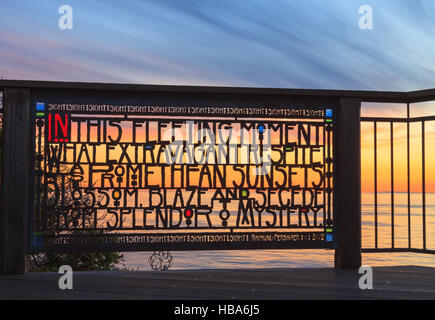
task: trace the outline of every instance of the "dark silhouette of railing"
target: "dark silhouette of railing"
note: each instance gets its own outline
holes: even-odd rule
[[[37,92],[48,98],[59,94],[63,96],[62,101],[75,101],[79,98],[91,101],[111,97],[115,103],[146,97],[176,103],[180,101],[189,101],[197,105],[207,104],[211,101],[217,104],[225,103],[230,106],[245,105],[251,106],[262,105],[298,105],[335,106],[337,111],[334,122],[336,130],[334,145],[333,183],[334,189],[334,221],[336,245],[335,250],[335,266],[339,268],[357,268],[361,266],[361,252],[414,252],[435,254],[427,245],[428,230],[427,226],[426,181],[426,159],[425,126],[427,122],[435,120],[435,116],[410,118],[409,108],[410,104],[435,100],[435,89],[411,92],[387,92],[365,91],[323,90],[251,88],[137,85],[125,84],[83,83],[0,80],[0,88],[5,90],[2,162],[3,171],[2,184],[2,205],[0,217],[0,273],[27,273],[27,258],[29,242],[29,213],[33,204],[32,190],[33,184],[32,180],[34,149],[31,138],[34,133],[34,126],[30,104]],[[362,248],[361,221],[361,123],[373,123],[374,131],[375,170],[374,177],[375,193],[374,218],[375,248]],[[405,123],[407,127],[407,158],[408,244],[405,248],[395,246],[395,223],[396,213],[394,205],[394,127],[395,123]],[[391,181],[391,246],[383,247],[379,246],[378,210],[377,125],[381,123],[390,123]],[[420,122],[422,126],[421,142],[422,146],[422,248],[414,246],[411,221],[410,154],[410,124]],[[403,103],[407,105],[407,118],[360,117],[361,102]]]
[[[406,101],[406,118],[380,117],[361,117],[361,123],[373,123],[373,131],[374,177],[373,181],[374,193],[374,248],[363,247],[361,252],[404,252],[427,253],[435,254],[435,250],[428,249],[427,238],[428,231],[427,226],[426,181],[426,137],[425,126],[426,122],[435,120],[435,116],[410,117],[410,102]],[[395,198],[394,169],[395,165],[394,160],[394,123],[406,123],[406,139],[407,179],[407,247],[395,247]],[[391,204],[390,211],[391,221],[390,225],[391,231],[391,242],[390,246],[384,247],[379,247],[378,206],[378,172],[378,125],[379,123],[389,123],[390,135],[389,134],[390,160],[390,184]],[[421,210],[422,240],[422,247],[418,248],[414,246],[412,240],[416,238],[412,233],[411,210],[411,186],[410,181],[411,177],[410,166],[410,123],[421,123],[421,136],[419,137],[421,141],[421,166],[422,170],[421,181],[422,211]],[[423,102],[435,100],[435,96],[425,96],[424,101],[420,100],[417,102]]]

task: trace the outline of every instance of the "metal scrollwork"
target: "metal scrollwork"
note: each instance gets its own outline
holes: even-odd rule
[[[181,107],[140,105],[72,104],[48,102],[41,99],[35,103],[35,201],[33,221],[33,252],[43,252],[47,250],[94,251],[214,250],[261,248],[265,249],[334,247],[335,236],[333,211],[334,187],[334,110],[316,106],[271,108],[265,107]],[[151,268],[164,271],[170,267],[172,258],[168,251],[155,251],[150,259]]]
[[[154,251],[149,258],[149,262],[152,269],[158,271],[164,271],[169,269],[171,265],[172,261],[172,256],[169,251]]]

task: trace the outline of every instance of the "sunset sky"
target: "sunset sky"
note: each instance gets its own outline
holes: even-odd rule
[[[221,1],[211,0],[85,1],[80,0],[44,1],[3,0],[0,5],[0,77],[8,79],[61,80],[67,81],[239,86],[410,91],[435,87],[435,1],[431,0],[277,0]],[[398,124],[395,128],[396,185],[398,190],[406,191],[406,156],[405,125]],[[389,190],[389,126],[379,125],[378,144],[381,149],[379,153],[380,190]],[[373,168],[373,155],[369,149],[373,141],[373,127],[363,124],[362,150],[363,190],[372,191],[371,174]],[[413,124],[411,128],[412,144],[412,190],[419,190],[421,182],[421,143],[418,139],[420,124]],[[363,106],[363,115],[406,116],[405,106],[367,104]],[[427,150],[428,190],[435,192],[435,167],[429,160],[433,158],[434,126],[427,124]],[[358,9],[363,4],[372,5],[374,30],[361,30],[358,25],[359,16]],[[60,30],[58,26],[59,6],[69,4],[73,10],[73,30]],[[435,102],[411,106],[411,115],[435,115]]]
[[[391,165],[390,136],[390,123],[377,123],[377,141],[378,153],[377,158],[378,168],[378,191],[383,192],[387,192],[391,190]],[[394,140],[393,144],[394,148],[394,190],[398,192],[407,192],[407,138],[406,123],[395,123],[393,134]],[[373,123],[363,123],[361,127],[361,147],[362,190],[369,192],[374,191],[374,128]],[[410,123],[410,189],[414,192],[421,192],[422,188],[422,157],[421,122]],[[426,192],[435,192],[435,162],[432,160],[435,156],[435,121],[430,121],[425,123],[425,144]],[[406,105],[370,104],[367,103],[362,105],[362,116],[374,116],[377,112],[378,116],[402,117],[406,117]],[[411,105],[411,116],[424,116],[431,112],[435,114],[435,102]],[[382,112],[377,111],[382,107]]]

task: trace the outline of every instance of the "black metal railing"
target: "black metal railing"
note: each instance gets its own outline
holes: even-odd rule
[[[410,103],[406,103],[406,117],[401,118],[385,117],[361,117],[361,123],[368,123],[373,125],[373,146],[374,166],[373,187],[374,191],[373,218],[374,245],[374,246],[363,246],[362,252],[405,252],[428,253],[435,254],[434,248],[428,246],[428,232],[435,232],[432,230],[428,229],[426,195],[427,197],[426,182],[427,175],[426,168],[426,122],[435,120],[435,116],[410,117]],[[395,229],[396,222],[395,201],[395,177],[394,170],[395,166],[394,159],[394,125],[397,123],[406,123],[406,155],[407,163],[406,168],[407,192],[407,246],[396,246],[395,243],[397,231]],[[389,123],[390,175],[390,189],[389,191],[391,199],[390,210],[390,224],[391,240],[390,245],[384,246],[380,246],[379,242],[379,199],[378,180],[379,176],[378,163],[379,158],[378,133],[378,123]],[[421,123],[421,135],[419,138],[421,142],[421,195],[422,199],[421,204],[421,246],[416,246],[414,241],[417,236],[413,234],[411,206],[412,206],[411,195],[410,142],[410,123]],[[372,214],[363,210],[362,215],[363,220],[370,217],[364,216]]]
[[[361,91],[249,88],[168,86],[120,84],[0,80],[0,88],[5,88],[4,137],[2,166],[9,169],[3,171],[1,196],[3,205],[0,216],[0,274],[21,274],[27,272],[26,256],[29,252],[29,241],[41,241],[41,234],[30,237],[35,196],[32,187],[35,183],[31,178],[34,172],[34,119],[40,111],[60,112],[59,128],[63,133],[61,140],[70,139],[67,123],[68,118],[61,114],[63,106],[57,106],[58,110],[45,110],[45,102],[69,102],[83,106],[92,103],[102,107],[97,110],[106,110],[102,106],[123,106],[122,110],[129,110],[128,106],[200,106],[204,105],[216,107],[228,106],[228,111],[235,107],[256,108],[260,105],[287,108],[299,106],[330,107],[335,116],[332,120],[334,127],[332,168],[333,188],[327,191],[333,193],[334,229],[322,231],[321,239],[323,247],[327,247],[323,239],[326,233],[332,234],[331,240],[336,241],[335,264],[336,268],[357,268],[361,266],[361,249],[365,252],[418,252],[435,254],[433,229],[435,225],[427,222],[435,216],[430,206],[434,196],[426,192],[431,189],[428,183],[426,156],[430,156],[426,147],[430,139],[426,134],[428,121],[435,121],[435,116],[410,117],[410,104],[435,101],[435,89],[410,92]],[[374,245],[360,247],[364,239],[361,235],[361,185],[361,169],[360,124],[372,124],[374,129],[374,197],[373,212],[362,212],[363,219],[373,219]],[[422,157],[418,159],[422,166],[421,179],[421,209],[418,213],[418,224],[421,228],[416,235],[415,210],[415,194],[411,192],[411,161],[416,156],[410,151],[414,144],[410,140],[410,125],[421,124],[422,131],[418,145],[422,147]],[[376,103],[398,103],[407,106],[407,116],[401,118],[379,117],[360,117],[360,105],[367,102]],[[378,160],[385,162],[386,158],[379,153],[378,127],[385,126],[389,132],[389,151],[391,158],[387,163],[388,170],[378,166]],[[407,194],[398,194],[395,190],[398,180],[406,177],[394,175],[398,165],[403,166],[407,156]],[[406,151],[395,148],[394,141],[398,139],[396,128],[399,124],[406,125]],[[149,243],[149,250],[186,249],[179,246],[162,247],[158,241]],[[379,174],[392,176],[390,183],[378,190]],[[118,251],[117,243],[112,240],[113,246],[95,248]],[[402,211],[394,204],[400,196],[403,204]],[[166,112],[160,111],[149,115],[165,118]],[[243,238],[242,246],[233,248],[261,248],[255,245],[245,246]],[[391,200],[391,206],[385,207],[385,196]],[[186,220],[192,214],[192,210],[185,210]],[[402,154],[403,158],[398,164],[393,160]],[[305,245],[311,243],[300,237],[296,237]],[[197,249],[206,249],[199,242]],[[286,240],[280,248],[291,242]],[[146,247],[129,247],[135,250]],[[74,249],[82,250],[79,244]],[[363,138],[373,138],[364,134]],[[57,123],[54,115],[54,127]],[[240,121],[239,116],[233,121]],[[184,117],[183,111],[179,116]]]

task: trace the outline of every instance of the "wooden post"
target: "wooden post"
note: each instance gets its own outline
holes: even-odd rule
[[[341,98],[338,113],[336,136],[336,175],[335,188],[336,192],[335,201],[335,206],[338,246],[335,252],[335,267],[345,269],[355,269],[361,267],[361,188],[360,127],[360,114],[361,100],[353,98]]]
[[[28,222],[30,203],[34,199],[30,199],[32,183],[30,178],[31,174],[31,132],[33,128],[31,124],[30,95],[29,89],[7,88],[4,92],[3,121],[3,142],[2,153],[1,188],[0,239],[0,274],[25,274],[28,270],[28,259],[27,255],[28,243]]]

